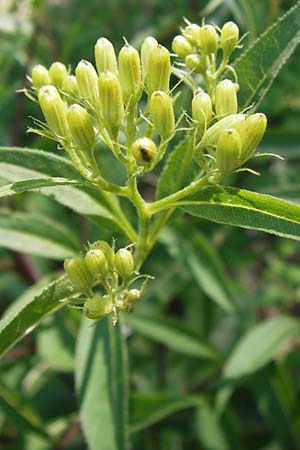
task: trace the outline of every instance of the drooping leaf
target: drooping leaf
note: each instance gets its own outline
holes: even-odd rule
[[[242,337],[233,350],[226,363],[224,369],[224,375],[225,379],[231,379],[238,378],[243,376],[250,375],[267,364],[278,355],[283,345],[287,343],[292,339],[300,336],[300,324],[296,320],[286,316],[282,315],[268,320],[253,327],[246,335]]]
[[[219,223],[227,224],[240,227],[263,231],[296,240],[300,240],[300,207],[294,204],[274,197],[236,188],[230,188],[226,187],[221,190],[217,187],[210,187],[183,201],[183,210],[193,215]]]
[[[93,325],[88,319],[84,320],[78,337],[76,356],[76,371],[75,371],[77,391],[79,401],[81,422],[90,450],[128,450],[128,400],[126,367],[127,363],[126,351],[119,324],[113,328],[111,318],[107,318]]]
[[[293,52],[300,41],[300,1],[286,13],[286,14],[278,19],[278,21],[269,28],[237,59],[233,66],[237,74],[240,87],[239,96],[239,104],[241,111],[255,102],[255,107],[259,104],[270,87],[282,67]]]

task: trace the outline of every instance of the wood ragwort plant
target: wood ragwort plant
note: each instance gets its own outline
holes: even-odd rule
[[[11,347],[49,315],[66,306],[82,310],[84,317],[78,338],[75,375],[82,427],[90,449],[129,449],[130,434],[177,410],[190,407],[201,407],[201,398],[196,396],[178,397],[170,395],[164,398],[164,412],[160,411],[162,400],[158,401],[157,412],[153,403],[138,417],[129,417],[128,404],[127,354],[123,324],[176,349],[214,362],[222,372],[224,381],[237,379],[267,364],[274,356],[279,345],[300,333],[299,324],[292,318],[281,316],[256,327],[234,350],[224,362],[224,355],[208,343],[197,339],[169,324],[138,315],[139,305],[152,281],[152,273],[143,273],[143,264],[159,238],[176,241],[176,236],[161,234],[162,229],[176,216],[186,214],[219,223],[257,230],[300,241],[300,206],[278,198],[224,185],[227,176],[244,170],[257,175],[249,166],[249,160],[262,156],[257,150],[267,127],[265,114],[255,111],[279,71],[300,41],[300,3],[270,28],[233,63],[232,54],[241,44],[238,26],[229,21],[220,28],[204,22],[200,25],[187,22],[172,42],[172,54],[152,37],[145,38],[140,53],[126,41],[117,56],[111,43],[105,38],[100,38],[95,45],[96,68],[88,61],[80,60],[73,75],[61,62],[54,62],[49,69],[39,65],[34,67],[29,78],[30,86],[24,90],[28,97],[39,104],[45,120],[35,119],[30,131],[56,141],[63,157],[35,149],[0,148],[0,175],[10,182],[0,188],[0,197],[7,197],[35,190],[54,199],[96,223],[120,229],[128,244],[120,249],[117,240],[88,242],[78,255],[69,235],[57,237],[55,227],[43,220],[16,219],[8,212],[2,227],[7,229],[5,246],[12,247],[13,231],[35,233],[37,238],[48,238],[54,242],[42,255],[61,259],[66,256],[61,247],[68,248],[70,256],[64,262],[65,274],[48,285],[31,290],[29,294],[11,306],[0,323],[0,354],[4,355]],[[101,155],[95,155],[95,146],[100,141],[126,172],[126,183],[113,183],[102,170]],[[205,271],[201,281],[204,290],[226,312],[235,312],[236,304],[221,276],[215,276],[222,288],[211,289]],[[139,181],[150,174],[157,168],[162,168],[156,183],[155,198],[144,200]],[[183,84],[194,92],[190,107],[175,116],[174,110],[180,111],[180,89]],[[209,265],[215,257],[204,239],[202,244],[204,263]],[[129,219],[125,211],[127,202],[135,208],[136,220]],[[192,251],[190,245],[181,249],[182,253]],[[177,81],[170,87],[171,73]],[[113,162],[107,171],[113,173],[115,169]],[[132,404],[138,404],[138,396],[132,398]],[[140,409],[147,400],[140,398]]]

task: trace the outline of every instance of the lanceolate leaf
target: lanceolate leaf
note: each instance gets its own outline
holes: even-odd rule
[[[296,2],[298,3],[293,7],[253,43],[237,60],[233,66],[237,74],[240,87],[239,96],[239,105],[241,110],[254,103],[256,107],[261,101],[273,82],[281,68],[293,52],[300,41],[300,2]]]
[[[183,210],[193,215],[219,223],[227,224],[262,231],[297,240],[300,240],[300,207],[294,204],[270,196],[235,188],[225,188],[211,187],[202,191],[190,198],[183,201],[182,205]]]
[[[128,400],[126,367],[127,363],[126,352],[119,324],[113,327],[110,317],[95,324],[88,320],[84,320],[78,337],[76,356],[76,383],[80,409],[80,416],[84,433],[86,437],[90,450],[128,450]]]
[[[73,295],[73,291],[66,277],[62,277],[43,288],[37,294],[36,290],[30,290],[34,295],[27,295],[14,303],[9,309],[0,322],[0,357],[4,355],[10,348],[24,336],[34,329],[42,319],[52,312],[57,310],[66,304],[60,301]]]
[[[48,178],[34,179],[22,181],[17,182],[6,185],[0,188],[0,198],[3,197],[10,196],[22,193],[31,190],[40,189],[45,187],[62,186],[68,185],[71,186],[81,185],[82,183],[81,181],[69,180],[62,178],[56,177]]]

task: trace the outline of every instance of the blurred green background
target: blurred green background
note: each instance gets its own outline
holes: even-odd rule
[[[174,0],[170,3],[162,0],[102,0],[0,0],[0,146],[23,146],[58,151],[51,142],[26,133],[30,121],[29,116],[40,116],[37,107],[18,91],[26,85],[26,75],[35,63],[48,66],[57,59],[74,69],[81,58],[93,61],[93,49],[98,36],[110,38],[118,50],[123,44],[122,36],[138,48],[146,35],[152,35],[169,48],[173,36],[178,33],[184,17],[199,24],[203,18],[220,25],[229,19],[237,22],[242,33],[250,32],[244,40],[245,47],[296,2],[291,0]],[[298,318],[300,314],[300,259],[298,243],[261,233],[207,223],[184,217],[177,220],[171,234],[176,239],[170,243],[170,235],[163,236],[146,265],[146,272],[156,274],[156,279],[150,283],[144,301],[139,306],[139,312],[163,318],[173,318],[195,334],[212,342],[227,355],[242,335],[259,321],[282,314]],[[133,434],[133,449],[139,449],[276,450],[300,449],[300,370],[299,341],[290,342],[288,348],[282,349],[279,358],[235,387],[234,392],[229,392],[218,385],[219,372],[212,364],[171,350],[166,345],[129,330],[129,348],[132,391],[151,393],[200,394],[204,407],[197,409],[187,407],[176,413],[163,413],[161,422],[154,420]],[[64,309],[49,319],[7,354],[0,367],[0,449],[7,450],[86,449],[78,420],[73,377],[75,339],[81,316],[76,310]],[[300,49],[297,49],[280,73],[259,109],[268,115],[269,125],[261,150],[276,152],[285,157],[284,164],[276,159],[264,158],[251,162],[251,168],[262,172],[261,178],[240,174],[231,180],[234,185],[300,202],[299,164],[300,156]],[[35,283],[62,267],[60,262],[0,248],[0,313]],[[1,203],[0,215],[5,214],[6,208],[40,214],[68,228],[84,244],[87,240],[110,239],[112,232],[88,222],[52,200],[37,193],[28,193]],[[203,235],[223,262],[239,305],[239,316],[226,314],[209,299],[209,289],[201,287],[202,277],[197,273],[205,263],[199,255],[203,250]],[[52,447],[35,427],[35,414],[42,418],[51,434],[57,439]],[[132,422],[137,422],[144,402],[132,399]],[[154,180],[145,180],[145,195],[151,195]],[[155,398],[148,406],[149,418],[152,404],[157,405]],[[190,240],[186,238],[186,227],[190,227]]]

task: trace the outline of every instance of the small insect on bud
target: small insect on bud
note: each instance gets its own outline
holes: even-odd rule
[[[155,49],[158,45],[158,43],[156,39],[150,36],[148,36],[143,42],[142,46],[141,47],[141,53],[142,71],[142,75],[144,80],[145,80],[148,70],[148,64],[150,55],[153,49]]]
[[[47,123],[51,131],[60,139],[69,137],[69,130],[66,117],[66,112],[67,108],[65,104],[59,94],[58,90],[54,86],[50,85],[45,85],[47,86],[43,86],[39,89],[38,100]]]
[[[75,70],[77,82],[78,82],[79,90],[82,97],[93,106],[97,106],[99,104],[98,81],[98,76],[96,70],[90,62],[83,60],[81,60],[78,64]]]
[[[124,110],[122,94],[120,82],[117,76],[113,72],[105,71],[100,74],[98,83],[99,87],[99,95],[102,115],[105,125],[114,139],[116,137],[121,126],[125,114]]]
[[[129,274],[130,276],[134,269],[134,262],[132,254],[130,251],[124,248],[122,248],[118,250],[118,251],[115,255],[114,260],[115,268],[120,277],[124,279],[128,278]]]
[[[83,308],[83,312],[86,317],[93,320],[100,320],[104,318],[106,316],[113,310],[113,306],[111,302],[107,296],[103,296],[105,297],[96,297],[88,298],[85,302]]]
[[[267,119],[265,115],[261,113],[257,113],[247,117],[242,128],[240,132],[242,143],[242,157],[241,155],[242,162],[244,162],[253,156],[254,151],[258,146],[264,135],[267,125]]]
[[[114,48],[112,44],[108,39],[102,37],[97,40],[95,47],[95,58],[97,70],[99,75],[105,70],[108,70],[116,74],[118,73],[116,56]]]
[[[95,142],[95,132],[93,126],[92,119],[88,112],[81,106],[77,104],[72,104],[67,111],[67,119],[71,134],[72,139],[74,142],[80,149],[88,151],[92,150]]]
[[[33,67],[31,75],[32,83],[34,88],[38,89],[42,86],[51,84],[50,75],[49,77],[49,72],[44,66],[40,65],[37,65]]]
[[[192,116],[193,120],[197,122],[197,124],[201,130],[203,130],[208,127],[209,123],[211,122],[212,116],[212,102],[210,97],[207,93],[203,92],[196,93],[192,101]]]
[[[201,50],[206,54],[212,54],[217,52],[218,48],[218,42],[219,40],[217,32],[214,26],[210,25],[205,25],[200,28],[199,33],[200,44],[199,45]]]
[[[236,47],[238,43],[239,37],[239,29],[237,25],[233,22],[231,21],[224,24],[221,31],[220,44],[221,49],[222,48],[223,52],[226,57],[230,56],[230,55]]]
[[[53,85],[54,85],[58,88],[62,88],[64,81],[68,75],[68,73],[67,69],[65,65],[59,62],[55,62],[50,66],[49,73],[50,77]]]
[[[222,175],[227,175],[233,172],[240,166],[241,162],[241,139],[238,132],[231,128],[221,131],[217,144],[216,151],[216,163],[217,167]]]
[[[185,37],[181,35],[176,35],[178,36],[175,36],[172,42],[172,47],[173,51],[183,59],[188,55],[192,53],[193,51],[193,47],[190,43]]]
[[[68,276],[74,288],[79,291],[86,291],[91,287],[92,283],[92,276],[87,267],[84,260],[78,256],[73,258],[67,258],[64,263],[64,269]]]
[[[226,116],[232,114],[236,114],[238,109],[236,84],[229,79],[225,79],[218,83],[216,87],[215,106],[217,116]]]
[[[163,46],[158,44],[151,52],[149,57],[148,64],[148,70],[146,78],[146,82],[147,94],[150,96],[153,92],[158,90],[166,92],[170,91],[169,90],[169,86],[171,71],[170,54],[168,50]]]
[[[114,254],[113,250],[109,244],[105,241],[101,240],[97,240],[99,241],[95,241],[91,246],[90,244],[90,250],[101,250],[105,255],[105,256],[110,268],[112,268],[114,264]]]
[[[108,270],[108,263],[105,255],[103,251],[98,249],[99,250],[90,250],[86,253],[85,258],[85,262],[88,269],[94,278],[95,277],[99,275],[103,276],[107,274]]]
[[[139,164],[145,166],[151,165],[152,162],[154,158],[157,153],[157,148],[155,143],[150,139],[146,137],[143,137],[138,139],[134,141],[131,147],[131,152],[134,157]]]
[[[207,146],[216,145],[221,132],[227,128],[232,128],[237,129],[245,120],[245,114],[232,114],[220,120],[210,127],[205,133],[203,137],[201,142],[204,147]]]
[[[184,38],[185,38],[193,45],[198,46],[200,37],[199,39],[200,26],[196,24],[190,24],[184,29],[183,34]]]
[[[78,100],[80,96],[79,89],[76,77],[73,75],[68,75],[64,81],[62,88],[64,95],[65,93],[65,98],[68,104],[71,104]]]
[[[166,139],[173,135],[175,127],[175,121],[173,105],[171,97],[163,91],[156,91],[152,93],[150,100],[150,114],[155,130],[162,138]]]
[[[126,44],[122,48],[119,53],[118,57],[119,67],[119,77],[121,85],[122,90],[123,98],[126,103],[132,98],[137,102],[141,96],[142,92],[141,88],[141,74],[140,59],[138,51],[134,47],[130,45]]]
[[[207,70],[208,66],[208,59],[206,55],[200,55],[193,53],[186,56],[185,61],[186,66],[195,73],[203,73]]]

